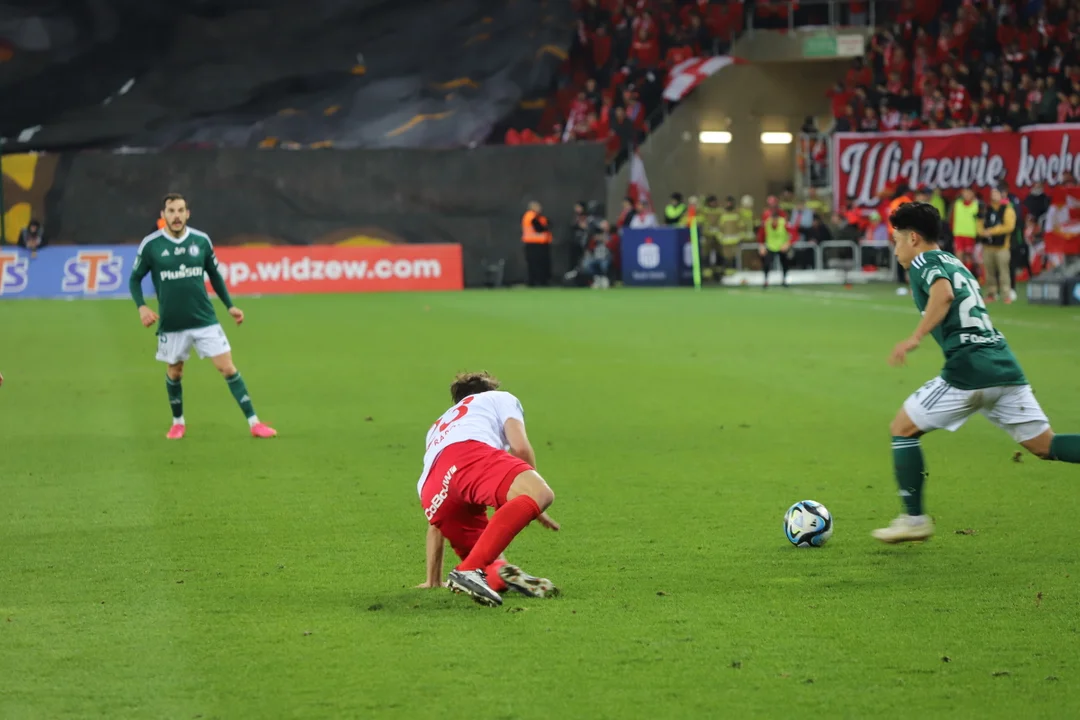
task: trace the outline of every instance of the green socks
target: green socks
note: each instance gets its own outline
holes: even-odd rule
[[[174,423],[183,424],[183,414],[182,385],[180,380],[174,380],[166,374],[166,385]]]
[[[250,423],[255,421],[256,415],[244,381],[238,371],[236,374],[226,379],[230,391],[246,417]]]
[[[893,436],[892,441],[893,460],[895,476],[901,498],[909,515],[916,516],[923,514],[922,499],[922,491],[924,482],[927,475],[919,438],[897,437]]]
[[[1051,442],[1050,449],[1050,459],[1060,461],[1071,463],[1080,463],[1080,434],[1059,435],[1054,436]]]

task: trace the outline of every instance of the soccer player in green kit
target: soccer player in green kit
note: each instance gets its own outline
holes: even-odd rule
[[[944,352],[945,364],[940,376],[926,384],[907,399],[890,425],[895,475],[906,511],[885,528],[874,530],[873,537],[887,543],[924,540],[934,535],[933,521],[923,511],[922,490],[926,473],[919,437],[935,429],[958,430],[973,413],[980,412],[1031,453],[1043,459],[1080,463],[1080,435],[1055,435],[1019,364],[1000,331],[993,326],[975,278],[959,259],[937,247],[942,218],[930,203],[903,203],[890,217],[897,260],[908,271],[913,298],[923,317],[912,335],[895,346],[889,362],[902,366],[908,353],[916,349],[927,335],[932,335]]]
[[[166,387],[174,421],[166,437],[170,439],[182,439],[186,431],[182,402],[182,379],[184,364],[194,346],[200,358],[210,357],[214,365],[225,379],[231,392],[247,419],[252,437],[267,438],[276,436],[276,431],[260,421],[256,415],[244,381],[232,361],[231,347],[217,318],[206,289],[204,275],[208,276],[214,290],[238,325],[244,321],[244,313],[233,305],[217,263],[212,244],[207,235],[187,226],[190,212],[182,195],[171,193],[164,197],[161,214],[166,226],[145,238],[140,245],[129,282],[129,288],[144,327],[149,327],[159,320],[157,360],[167,363]],[[160,316],[146,305],[141,286],[142,277],[150,273],[158,299]]]

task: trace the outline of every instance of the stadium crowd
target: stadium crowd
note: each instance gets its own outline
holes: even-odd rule
[[[844,79],[829,91],[835,131],[876,131],[971,127],[1021,127],[1028,124],[1080,121],[1080,0],[902,0],[898,3],[878,4],[876,17],[890,17],[872,38],[865,59],[856,59]],[[584,140],[607,142],[610,158],[625,156],[657,123],[667,71],[689,58],[722,54],[747,25],[765,28],[828,22],[827,5],[805,5],[764,1],[745,3],[735,0],[576,0],[579,18],[574,44],[565,67],[565,80],[538,129],[508,129],[505,139],[508,144],[551,143]],[[851,2],[841,6],[840,22],[860,26],[869,18],[869,3]]]
[[[1016,129],[1034,123],[1074,122],[1080,120],[1080,45],[1079,0],[1035,0],[1027,3],[1008,0],[901,0],[896,20],[873,35],[865,60],[857,58],[843,80],[829,91],[836,131],[857,132],[975,127]]]
[[[539,129],[507,130],[506,144],[556,143],[580,140],[606,142],[610,159],[622,158],[649,132],[663,101],[662,94],[668,70],[687,59],[724,53],[745,24],[744,3],[733,0],[575,0],[579,18],[574,41],[565,69],[566,82],[553,99],[551,113],[546,114]],[[762,17],[771,18],[776,13],[772,3],[761,2]]]

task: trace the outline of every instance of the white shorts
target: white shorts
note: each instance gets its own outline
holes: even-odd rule
[[[1030,385],[989,387],[976,390],[965,390],[953,387],[938,376],[925,384],[905,401],[903,407],[908,416],[921,431],[926,432],[938,429],[945,429],[951,432],[958,430],[970,416],[978,412],[987,417],[992,424],[1008,433],[1016,442],[1023,443],[1038,436],[1050,428],[1049,421],[1035,397]]]
[[[214,357],[230,351],[231,347],[220,324],[215,324],[207,327],[164,333],[158,335],[158,347],[156,359],[169,364],[174,364],[188,359],[193,345],[200,358]]]

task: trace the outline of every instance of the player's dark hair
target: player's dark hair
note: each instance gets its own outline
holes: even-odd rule
[[[452,398],[455,403],[460,402],[470,395],[497,390],[500,386],[500,381],[485,371],[473,372],[459,373],[455,378],[450,388]]]
[[[890,216],[889,221],[895,230],[911,231],[919,235],[927,242],[935,244],[939,242],[941,230],[941,217],[936,208],[931,204],[922,202],[908,202],[900,205]]]
[[[169,192],[163,197],[161,207],[162,211],[164,211],[168,203],[171,202],[180,200],[185,202],[185,206],[188,205],[185,197],[181,193],[175,192]]]

